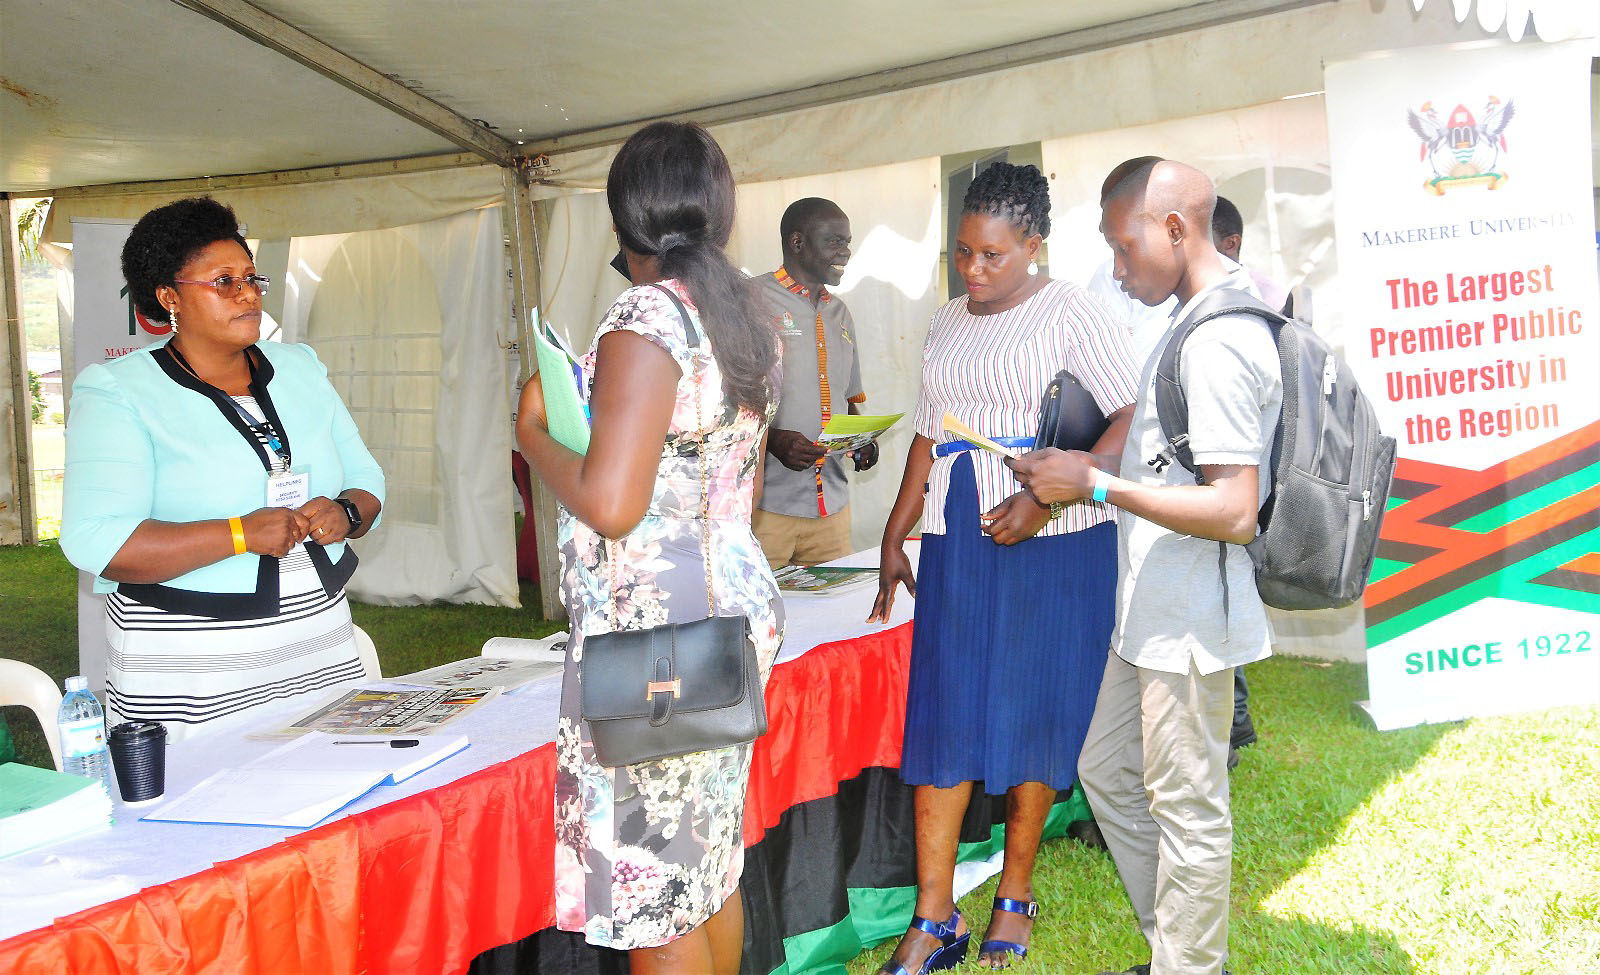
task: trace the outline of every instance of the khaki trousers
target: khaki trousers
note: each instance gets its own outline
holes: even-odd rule
[[[850,538],[850,514],[847,506],[824,517],[800,517],[755,510],[752,517],[752,530],[773,569],[788,565],[813,565],[844,557],[854,551]]]
[[[1095,710],[1078,765],[1082,785],[1152,951],[1150,975],[1220,975],[1226,962],[1232,835],[1227,758],[1233,706],[1233,669],[1201,677],[1193,668],[1186,676],[1135,667],[1112,652],[1108,659]]]

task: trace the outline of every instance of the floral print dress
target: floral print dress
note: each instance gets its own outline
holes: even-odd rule
[[[599,340],[616,329],[633,331],[665,349],[683,371],[647,514],[626,537],[610,542],[562,508],[558,525],[563,594],[571,626],[557,737],[555,894],[557,927],[582,932],[589,943],[623,950],[665,944],[703,924],[738,886],[743,864],[742,824],[752,746],[737,746],[613,769],[597,763],[580,712],[579,665],[586,635],[692,621],[707,616],[706,560],[702,548],[700,444],[706,442],[713,596],[718,615],[748,615],[764,684],[780,647],[783,627],[782,604],[768,564],[750,529],[752,492],[762,438],[771,416],[732,406],[724,397],[721,373],[687,294],[676,281],[666,281],[694,316],[701,345],[692,349],[671,300],[654,286],[632,287],[613,304],[581,362],[586,385],[592,379]]]

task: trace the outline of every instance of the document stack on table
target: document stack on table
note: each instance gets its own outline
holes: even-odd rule
[[[466,685],[416,686],[403,682],[381,681],[347,690],[271,735],[302,735],[312,731],[346,735],[425,735],[461,718],[501,693],[499,686]]]
[[[782,593],[801,595],[828,595],[851,591],[871,585],[876,587],[880,571],[875,567],[851,567],[824,565],[810,566],[790,565],[774,570],[774,577]]]
[[[112,821],[112,801],[100,783],[89,778],[13,763],[0,764],[0,858],[81,834],[109,828]]]
[[[403,685],[452,689],[464,687],[494,687],[505,693],[512,693],[532,682],[562,671],[563,661],[557,657],[547,660],[523,660],[484,655],[455,661],[422,671],[389,679],[387,683]]]
[[[239,767],[221,769],[183,794],[145,815],[145,820],[305,828],[316,825],[376,787],[399,783],[466,749],[469,743],[464,734],[408,738],[388,736],[337,736],[311,732]]]

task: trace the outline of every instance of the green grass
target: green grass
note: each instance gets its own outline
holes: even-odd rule
[[[65,428],[63,424],[37,423],[32,426],[31,437],[35,492],[34,496],[35,518],[39,539],[59,538],[64,488],[63,476],[65,445],[64,438]]]
[[[1231,935],[1233,971],[1277,975],[1593,975],[1600,972],[1600,708],[1576,708],[1379,733],[1352,715],[1351,703],[1366,696],[1361,667],[1279,657],[1251,666],[1252,710],[1262,741],[1247,751],[1233,781],[1236,832]],[[1064,839],[1041,850],[1035,885],[1043,907],[1029,959],[1018,972],[1069,974],[1123,968],[1148,956],[1109,857]],[[33,548],[0,548],[0,636],[7,654],[32,662],[58,679],[77,671],[73,573],[52,543]],[[375,638],[385,673],[398,674],[473,654],[493,635],[542,635],[560,626],[533,622],[533,611],[470,606],[383,607],[354,605],[355,619]],[[987,923],[994,880],[962,900],[962,909],[979,937]],[[45,765],[43,741],[8,708],[24,760]],[[866,975],[893,951],[889,941],[850,963],[849,972]],[[524,607],[537,606],[537,591],[524,587]]]
[[[1364,672],[1357,666],[1279,657],[1251,666],[1252,712],[1262,741],[1246,751],[1232,781],[1236,832],[1230,934],[1233,972],[1281,975],[1520,975],[1537,972],[1582,975],[1600,974],[1600,708],[1575,708],[1378,733],[1352,714],[1351,703],[1366,696]],[[1042,909],[1025,973],[1087,973],[1122,969],[1149,956],[1109,856],[1061,839],[1042,848],[1035,878]],[[987,923],[996,880],[960,901],[977,942]],[[850,963],[851,975],[872,973],[894,950],[891,940]]]
[[[27,349],[38,350],[59,348],[60,343],[59,322],[53,268],[42,259],[24,260],[21,278],[21,308]]]

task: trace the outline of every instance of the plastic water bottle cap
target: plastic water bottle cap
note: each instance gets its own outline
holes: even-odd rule
[[[66,691],[71,692],[87,689],[87,681],[85,676],[74,676],[66,679],[65,684]]]

